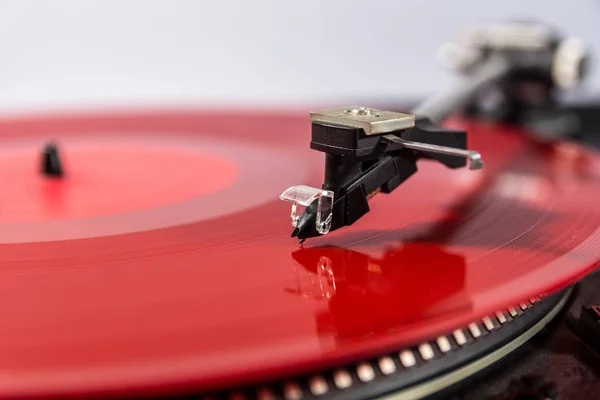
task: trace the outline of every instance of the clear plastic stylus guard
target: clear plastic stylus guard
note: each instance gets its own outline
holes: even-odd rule
[[[299,219],[304,209],[310,205],[316,200],[317,202],[316,229],[320,234],[324,234],[328,233],[331,227],[334,193],[331,191],[315,188],[303,185],[297,185],[289,188],[280,195],[281,200],[292,202],[292,208],[290,217],[292,226],[296,227]],[[304,208],[299,209],[298,205]]]

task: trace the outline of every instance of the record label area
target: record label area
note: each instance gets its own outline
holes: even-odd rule
[[[31,121],[12,121],[4,125],[0,153],[0,178],[10,190],[3,191],[0,195],[0,243],[27,243],[89,238],[139,232],[192,223],[238,212],[272,201],[272,193],[280,190],[290,178],[305,179],[310,170],[305,164],[278,151],[276,141],[263,144],[250,139],[257,125],[265,122],[255,118],[243,121],[214,118],[217,124],[207,126],[208,132],[199,133],[187,126],[194,117],[166,117],[174,121],[162,130],[160,118],[139,116],[112,116]],[[64,176],[55,177],[42,175],[43,150],[49,143],[55,146]],[[282,173],[271,174],[274,167]]]
[[[98,138],[83,139],[61,138],[59,155],[64,173],[63,177],[49,178],[40,173],[40,151],[43,146],[39,143],[13,145],[4,143],[0,161],[0,179],[11,189],[2,192],[0,199],[1,210],[0,223],[40,223],[52,221],[103,217],[111,215],[162,207],[189,200],[195,197],[210,195],[231,185],[237,178],[238,171],[235,163],[221,156],[188,149],[183,145],[169,149],[164,147],[164,143],[122,138],[104,142]],[[176,144],[176,138],[170,142]]]

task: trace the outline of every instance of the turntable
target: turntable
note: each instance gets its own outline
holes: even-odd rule
[[[81,398],[320,399],[414,399],[430,397],[477,399],[592,398],[599,393],[600,275],[594,271],[600,259],[600,158],[596,150],[600,120],[596,104],[564,104],[558,95],[583,81],[588,55],[580,40],[560,36],[545,25],[519,22],[488,26],[468,36],[468,41],[447,49],[462,79],[456,86],[412,107],[355,105],[294,113],[202,110],[12,118],[0,121],[0,176],[5,188],[0,194],[0,301],[3,310],[0,331],[0,398]]]

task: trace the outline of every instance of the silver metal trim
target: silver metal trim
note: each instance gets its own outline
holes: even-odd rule
[[[507,322],[507,320],[506,316],[503,311],[499,311],[497,312],[496,313],[496,317],[500,324],[503,324]]]
[[[466,336],[465,335],[462,329],[458,329],[453,332],[453,334],[454,338],[458,345],[461,346],[465,345],[467,342]]]
[[[335,371],[333,375],[333,379],[334,383],[338,389],[345,389],[350,387],[353,385],[353,381],[352,377],[348,371],[344,369],[339,369]]]
[[[472,323],[468,325],[469,330],[474,338],[476,339],[483,335],[479,327],[476,323]]]
[[[309,386],[311,393],[315,396],[320,396],[326,394],[329,390],[329,386],[327,382],[322,376],[318,375],[311,377],[309,381]]]
[[[391,357],[387,356],[384,356],[379,359],[378,363],[380,371],[385,375],[390,375],[397,371],[396,365]]]
[[[376,378],[375,377],[375,371],[373,367],[368,363],[367,362],[363,362],[357,366],[356,371],[358,378],[363,382],[367,382],[371,381]]]
[[[415,115],[381,110],[358,106],[347,107],[310,112],[310,118],[312,123],[325,124],[331,124],[344,127],[363,129],[366,135],[373,135],[393,132],[414,127],[415,123]]]
[[[543,329],[558,313],[564,306],[567,302],[569,291],[543,318],[522,335],[495,351],[473,362],[437,378],[391,394],[379,397],[378,400],[410,400],[419,399],[427,396],[439,391],[444,388],[448,387],[485,368],[504,357],[522,345]]]
[[[446,336],[441,336],[437,338],[436,342],[438,346],[438,347],[442,353],[446,353],[450,351],[451,351],[452,347],[450,342]]]
[[[384,139],[390,143],[405,148],[421,151],[448,155],[465,158],[467,159],[469,165],[469,169],[474,170],[481,169],[484,165],[481,154],[476,151],[459,149],[450,147],[405,140],[395,135],[385,135]]]
[[[582,63],[584,63],[587,56],[587,49],[585,43],[579,38],[571,37],[562,40],[559,44],[557,49],[554,53],[551,72],[552,78],[555,84],[560,87],[566,89],[572,88],[578,84],[584,78],[581,74],[582,70]]]
[[[495,326],[493,322],[490,318],[486,316],[482,320],[482,322],[486,329],[491,332],[491,331],[495,329]]]
[[[409,368],[415,365],[416,363],[416,359],[412,351],[408,350],[404,350],[399,353],[399,358],[401,362],[401,363],[405,368]]]
[[[424,360],[427,361],[434,358],[435,354],[433,349],[431,345],[426,342],[421,344],[418,347],[419,352]]]

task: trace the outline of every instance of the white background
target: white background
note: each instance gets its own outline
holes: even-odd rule
[[[590,43],[593,52],[600,55],[600,1],[588,0],[553,1],[535,0],[433,0],[387,1],[267,0],[238,1],[147,0],[0,0],[0,112],[104,107],[182,105],[221,107],[231,106],[288,108],[302,105],[336,103],[364,103],[372,99],[384,101],[425,95],[449,83],[453,76],[436,62],[436,52],[440,44],[453,39],[465,27],[508,18],[539,19],[553,24],[563,31],[581,37]],[[600,77],[594,68],[589,88],[600,89]]]

